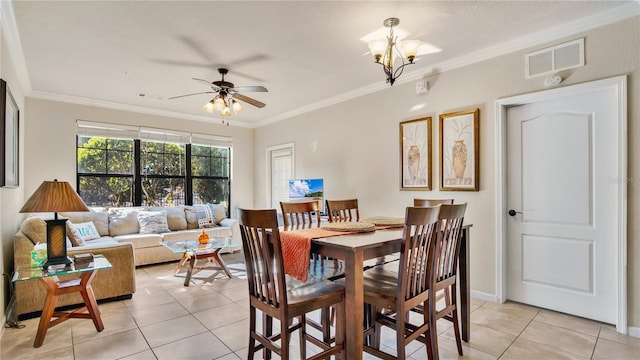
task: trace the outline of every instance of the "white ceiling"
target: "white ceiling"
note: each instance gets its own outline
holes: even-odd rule
[[[226,79],[237,86],[262,85],[269,89],[269,93],[246,93],[268,105],[260,109],[245,104],[243,112],[230,118],[231,126],[259,126],[337,102],[389,87],[379,66],[374,64],[366,44],[359,39],[380,27],[386,17],[399,17],[401,26],[410,36],[440,48],[441,52],[421,56],[396,83],[416,80],[428,74],[538,44],[626,17],[630,9],[637,14],[638,1],[584,1],[413,1],[409,2],[333,1],[199,1],[136,1],[124,2],[102,1],[20,1],[12,3],[15,27],[8,35],[17,34],[21,46],[26,64],[23,79],[29,96],[145,112],[219,123],[221,117],[203,112],[201,106],[212,97],[206,94],[171,100],[167,97],[209,90],[207,86],[191,79],[219,80],[217,67],[228,67],[230,72]]]

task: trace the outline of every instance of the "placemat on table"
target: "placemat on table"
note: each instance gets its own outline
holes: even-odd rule
[[[327,223],[321,226],[322,229],[329,230],[339,231],[360,232],[371,232],[375,231],[375,225],[371,223],[357,222],[337,222],[333,223]]]
[[[376,217],[370,217],[361,219],[360,222],[374,224],[375,226],[396,227],[404,227],[404,218],[390,217],[378,216]]]

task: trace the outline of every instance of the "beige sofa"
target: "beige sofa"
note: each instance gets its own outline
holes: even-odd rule
[[[162,245],[161,242],[168,241],[195,240],[202,230],[199,225],[195,206],[176,206],[174,207],[137,207],[115,208],[92,208],[92,212],[62,213],[61,215],[68,218],[70,222],[76,224],[90,221],[94,223],[101,237],[109,237],[119,243],[132,243],[134,251],[135,266],[145,265],[170,261],[180,259],[181,254],[174,254]],[[212,205],[216,223],[204,229],[210,237],[219,236],[232,237],[231,246],[222,252],[232,252],[241,249],[241,237],[237,220],[226,218],[226,211],[222,205]],[[147,212],[165,212],[169,232],[151,233],[141,233],[139,214]]]
[[[112,269],[98,271],[92,284],[97,300],[129,296],[135,292],[135,266],[165,262],[180,259],[181,254],[174,254],[160,243],[166,241],[196,239],[201,231],[198,221],[199,214],[193,206],[177,206],[172,207],[93,208],[91,212],[63,213],[59,215],[68,219],[67,228],[68,237],[74,237],[71,225],[92,222],[99,234],[99,238],[87,240],[80,246],[67,245],[69,256],[80,253],[103,254],[112,264]],[[37,242],[46,243],[46,224],[41,218],[33,217],[25,220],[14,239],[14,268],[18,269],[30,266],[31,252]],[[46,294],[43,286],[38,281],[28,280],[16,282],[15,294],[16,298],[16,313],[20,315],[41,310]],[[225,209],[221,206],[211,206],[216,223],[203,229],[211,236],[227,236],[232,238],[231,246],[224,250],[230,252],[241,249],[241,237],[237,220],[226,218]],[[141,233],[139,214],[158,212],[166,213],[166,225],[170,231],[158,233]],[[58,306],[63,306],[83,303],[79,294],[69,295],[58,298]]]

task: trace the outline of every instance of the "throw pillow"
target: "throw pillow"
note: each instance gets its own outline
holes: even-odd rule
[[[185,209],[185,216],[187,224],[187,229],[197,229],[199,228],[197,215],[196,212],[195,208],[192,206],[185,206],[184,211]]]
[[[137,218],[137,213],[140,211],[146,211],[147,209],[143,207],[126,207],[122,208],[110,208],[108,213],[109,221],[109,236],[115,236],[139,233],[139,222]]]
[[[167,213],[163,211],[140,211],[137,215],[138,220],[141,234],[155,234],[168,232],[170,231],[168,226],[167,217]]]
[[[187,221],[185,215],[185,210],[183,206],[169,206],[167,207],[153,207],[149,208],[149,211],[162,211],[166,212],[168,226],[171,231],[187,230]]]
[[[207,205],[198,205],[194,206],[194,207],[198,221],[199,228],[205,228],[214,227],[217,222],[215,217],[215,213],[208,203]]]
[[[67,221],[66,224],[66,228],[67,236],[70,241],[72,246],[75,247],[80,246],[84,246],[85,244],[84,240],[77,230],[74,229],[73,224],[71,221]]]
[[[78,240],[79,246],[85,245],[83,243],[89,240],[98,239],[101,237],[98,231],[93,222],[85,222],[83,223],[75,224],[71,223],[70,227],[71,227],[73,236]]]
[[[222,220],[226,218],[226,209],[224,205],[220,204],[208,204],[208,205],[212,210],[214,212],[216,224],[217,224]]]

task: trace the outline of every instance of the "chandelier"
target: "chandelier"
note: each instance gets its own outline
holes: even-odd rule
[[[382,24],[390,29],[390,34],[384,39],[373,40],[368,43],[370,51],[374,58],[376,63],[381,65],[386,76],[386,80],[391,86],[402,73],[406,65],[414,64],[414,60],[420,45],[420,40],[403,40],[400,42],[397,41],[397,36],[394,36],[393,27],[399,24],[399,18],[387,18]],[[401,65],[394,69],[394,62],[397,55],[400,55]]]

